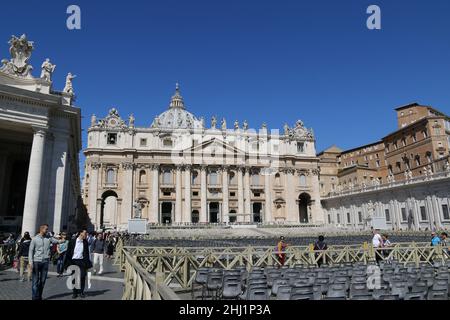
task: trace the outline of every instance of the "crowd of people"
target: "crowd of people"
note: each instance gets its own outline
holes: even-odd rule
[[[42,300],[42,296],[48,272],[49,266],[52,264],[56,266],[57,277],[61,277],[73,274],[73,267],[68,270],[70,266],[76,266],[80,271],[79,287],[74,286],[72,298],[85,298],[85,283],[88,270],[92,269],[94,274],[102,275],[104,271],[103,264],[104,258],[112,260],[116,245],[121,235],[117,233],[88,232],[85,228],[71,235],[64,232],[57,234],[48,230],[49,226],[45,224],[40,226],[38,233],[32,238],[29,232],[25,232],[22,236],[15,238],[14,234],[10,234],[3,241],[15,269],[19,272],[19,281],[23,282],[28,281],[32,281],[32,300]],[[75,285],[75,278],[73,281]]]

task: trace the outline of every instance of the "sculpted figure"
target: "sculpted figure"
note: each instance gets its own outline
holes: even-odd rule
[[[65,86],[63,90],[63,92],[68,93],[73,95],[74,94],[72,82],[73,80],[76,76],[71,74],[70,71],[66,77],[66,82]]]
[[[41,79],[42,79],[49,82],[51,81],[51,77],[56,67],[56,65],[52,64],[48,58],[43,62],[43,63],[41,67],[42,71],[41,72]]]

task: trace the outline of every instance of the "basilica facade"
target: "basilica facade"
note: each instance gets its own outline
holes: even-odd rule
[[[230,128],[225,119],[212,118],[208,127],[203,118],[198,118],[187,110],[178,85],[166,111],[155,117],[148,127],[136,127],[133,114],[124,121],[115,107],[111,109],[105,118],[99,119],[93,114],[88,132],[87,148],[83,151],[86,157],[85,172],[82,189],[82,197],[92,223],[97,228],[115,229],[122,230],[127,228],[129,219],[137,218],[146,219],[149,224],[177,224],[237,223],[323,224],[324,220],[319,189],[319,159],[316,155],[314,133],[299,120],[291,126],[286,124],[281,131],[268,129],[264,123],[258,130],[250,129],[247,122],[234,121]]]

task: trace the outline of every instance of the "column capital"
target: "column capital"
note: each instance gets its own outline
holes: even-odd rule
[[[158,164],[150,164],[149,166],[151,170],[159,170],[160,165]]]
[[[125,170],[133,170],[135,166],[135,164],[131,162],[123,162],[122,164],[122,168]]]
[[[101,163],[99,162],[91,162],[90,165],[92,169],[97,170],[101,168]]]
[[[184,166],[183,164],[183,168],[185,171],[189,171],[194,167],[190,164],[185,164]]]
[[[48,128],[36,126],[32,126],[33,131],[34,135],[38,135],[42,137],[46,136],[48,133]]]

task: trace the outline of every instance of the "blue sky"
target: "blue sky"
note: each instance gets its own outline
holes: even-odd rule
[[[77,74],[74,84],[78,105],[82,109],[84,131],[89,124],[91,113],[104,116],[111,107],[117,107],[123,118],[134,112],[137,126],[149,126],[155,115],[164,111],[178,80],[189,111],[209,120],[212,115],[227,118],[230,127],[236,118],[241,122],[247,118],[250,126],[258,128],[264,120],[270,128],[281,128],[286,121],[292,126],[296,119],[302,119],[307,127],[313,127],[317,141],[317,152],[333,144],[346,149],[373,142],[396,129],[394,108],[414,101],[431,105],[448,114],[450,109],[450,0],[397,0],[393,1],[333,0],[302,1],[298,0],[206,0],[110,1],[76,0],[72,2],[57,0],[51,1],[21,1],[4,5],[0,28],[0,58],[8,58],[8,41],[11,35],[27,34],[36,46],[32,59],[36,77],[43,60],[48,56],[57,66],[54,77],[55,89],[62,89],[66,72]],[[366,28],[366,8],[372,4],[380,5],[382,13],[382,31],[371,31]],[[82,30],[71,31],[66,28],[66,7],[71,4],[80,5],[82,14]],[[87,140],[83,131],[83,146]]]

